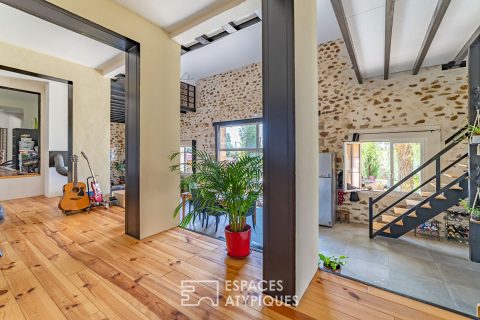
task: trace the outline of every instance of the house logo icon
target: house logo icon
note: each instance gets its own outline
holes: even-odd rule
[[[213,307],[219,307],[220,285],[219,281],[215,280],[181,280],[181,306],[190,307],[195,307],[199,306],[202,302],[206,302],[209,305]],[[194,295],[198,296],[199,289],[197,290],[201,285],[205,285],[209,287],[213,287],[215,290],[215,295],[201,296],[197,299]]]

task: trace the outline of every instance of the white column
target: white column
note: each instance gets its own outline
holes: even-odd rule
[[[304,294],[317,269],[318,233],[318,144],[318,77],[317,54],[317,37],[316,0],[294,0],[295,54],[295,117],[296,127],[295,131],[296,147],[296,295],[300,297]]]

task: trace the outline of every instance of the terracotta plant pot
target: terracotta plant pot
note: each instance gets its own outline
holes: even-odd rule
[[[243,258],[248,256],[251,252],[250,244],[251,238],[251,226],[246,225],[245,231],[239,232],[230,232],[230,225],[225,226],[225,236],[227,248],[227,252],[228,256],[235,258]]]

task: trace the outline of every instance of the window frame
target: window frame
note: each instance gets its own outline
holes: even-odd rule
[[[180,148],[179,159],[180,170],[181,174],[188,175],[195,173],[195,168],[196,167],[192,166],[192,172],[188,172],[185,170],[188,166],[188,162],[182,162],[184,159],[184,155],[188,152],[182,152],[182,148],[191,148],[192,150],[192,163],[195,163],[196,159],[196,155],[194,151],[196,148],[196,140],[181,140]],[[187,143],[191,145],[187,146]]]
[[[252,118],[248,119],[236,120],[230,121],[218,122],[214,122],[213,125],[215,129],[215,157],[218,162],[220,157],[220,152],[232,151],[235,152],[242,152],[240,151],[255,153],[263,154],[263,147],[261,146],[260,135],[261,131],[260,128],[261,124],[263,127],[263,118]],[[220,137],[221,129],[227,127],[245,126],[246,125],[256,125],[256,148],[220,148]]]
[[[390,144],[389,151],[390,166],[389,177],[390,187],[394,185],[394,154],[393,145],[400,143],[420,143],[420,164],[424,163],[427,153],[426,147],[428,142],[428,138],[412,137],[398,137],[394,138],[386,137],[381,138],[372,138],[360,139],[360,141],[350,141],[344,142],[344,177],[343,175],[344,191],[347,192],[367,192],[382,193],[386,190],[369,190],[365,188],[362,188],[361,171],[362,173],[362,161],[361,152],[362,144],[366,143],[375,142],[385,142]],[[346,162],[345,160],[347,156],[346,154],[347,150],[346,145],[351,145],[354,144],[360,144],[360,165],[359,169],[360,173],[360,187],[357,189],[352,189],[348,190],[346,182],[347,177],[346,172]],[[426,177],[425,170],[421,170],[420,173],[420,183],[424,182],[424,178]],[[394,193],[402,194],[403,193],[407,193],[409,192],[399,191],[395,190]],[[421,192],[421,188],[417,191]],[[397,132],[400,134],[403,132]]]

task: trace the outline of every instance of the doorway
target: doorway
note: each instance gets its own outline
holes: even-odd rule
[[[63,9],[46,1],[26,1],[0,0],[0,2],[26,13],[66,29],[90,38],[117,49],[126,53],[125,65],[126,99],[126,142],[125,163],[126,197],[125,220],[125,233],[136,238],[140,238],[140,230],[139,217],[140,213],[139,204],[140,142],[140,132],[139,102],[140,96],[140,44],[124,36]],[[70,138],[73,128],[73,119],[69,115],[69,134]],[[69,97],[73,97],[73,83],[69,90]],[[69,140],[69,150],[73,150],[73,140]],[[69,105],[73,105],[73,100],[69,98]]]

